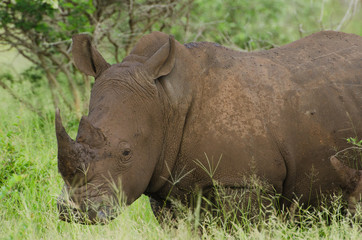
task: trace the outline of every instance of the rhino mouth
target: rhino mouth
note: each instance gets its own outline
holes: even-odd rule
[[[60,197],[59,197],[57,201],[57,206],[59,213],[59,219],[66,222],[71,222],[78,223],[86,225],[94,225],[99,224],[103,225],[108,223],[115,218],[116,212],[111,208],[106,206],[100,207],[96,209],[96,208],[89,207],[84,210],[78,207],[74,202],[70,200],[66,200]]]

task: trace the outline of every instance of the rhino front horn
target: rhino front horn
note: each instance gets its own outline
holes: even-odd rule
[[[78,149],[79,147],[77,143],[70,138],[63,126],[61,118],[59,109],[57,109],[56,112],[55,124],[57,141],[58,145],[58,169],[64,179],[70,179],[74,174],[79,165],[78,156]]]

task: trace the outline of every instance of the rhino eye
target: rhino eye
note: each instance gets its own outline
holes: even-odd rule
[[[126,150],[125,148],[122,152],[122,161],[124,161],[124,162],[129,160],[131,158],[132,154],[131,150],[127,148]]]
[[[123,151],[122,154],[122,155],[126,157],[130,155],[131,154],[131,150],[129,149],[127,149]]]
[[[130,147],[130,146],[131,145],[126,142],[122,142],[119,144],[121,156],[120,155],[121,159],[122,162],[126,162],[130,159],[132,155],[132,151]]]

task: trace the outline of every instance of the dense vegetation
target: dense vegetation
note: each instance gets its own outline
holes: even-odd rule
[[[143,197],[129,207],[115,220],[106,226],[86,226],[61,222],[58,218],[56,200],[63,182],[57,171],[56,144],[54,129],[54,104],[61,108],[66,127],[74,138],[80,115],[86,113],[90,87],[93,81],[79,74],[70,63],[70,36],[77,32],[88,32],[93,34],[95,43],[105,52],[109,63],[120,61],[129,51],[140,35],[155,30],[160,30],[173,34],[179,42],[200,41],[214,41],[242,51],[266,49],[285,44],[322,29],[336,29],[362,35],[362,14],[360,1],[326,0],[322,1],[304,0],[259,0],[255,1],[213,0],[152,1],[144,0],[130,1],[44,0],[5,0],[0,3],[0,37],[1,49],[13,48],[0,54],[0,113],[0,239],[61,239],[65,238],[118,239],[164,239],[175,238],[179,239],[202,238],[208,239],[249,238],[316,239],[320,238],[335,239],[362,239],[361,226],[357,219],[343,214],[338,196],[336,196],[333,210],[325,208],[318,212],[296,211],[294,215],[279,215],[272,213],[269,221],[256,224],[247,221],[230,225],[210,220],[208,225],[199,225],[197,212],[181,211],[176,228],[174,222],[161,227],[153,216],[147,198]],[[349,140],[356,145],[361,144],[356,140]]]

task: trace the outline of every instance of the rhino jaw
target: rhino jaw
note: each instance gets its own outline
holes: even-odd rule
[[[57,206],[59,214],[59,219],[63,221],[91,225],[96,224],[107,224],[117,216],[118,209],[117,206],[112,207],[103,205],[99,206],[90,203],[88,205],[84,202],[80,205],[73,201],[69,194],[69,188],[65,184],[61,193],[57,200]]]
[[[98,210],[90,209],[88,211],[84,212],[80,210],[80,209],[70,202],[65,201],[60,199],[59,198],[57,202],[57,206],[59,213],[59,219],[66,222],[72,222],[89,225],[100,224],[107,224],[112,220],[115,218],[115,214],[113,214],[113,212],[110,207],[102,207],[102,208]]]

